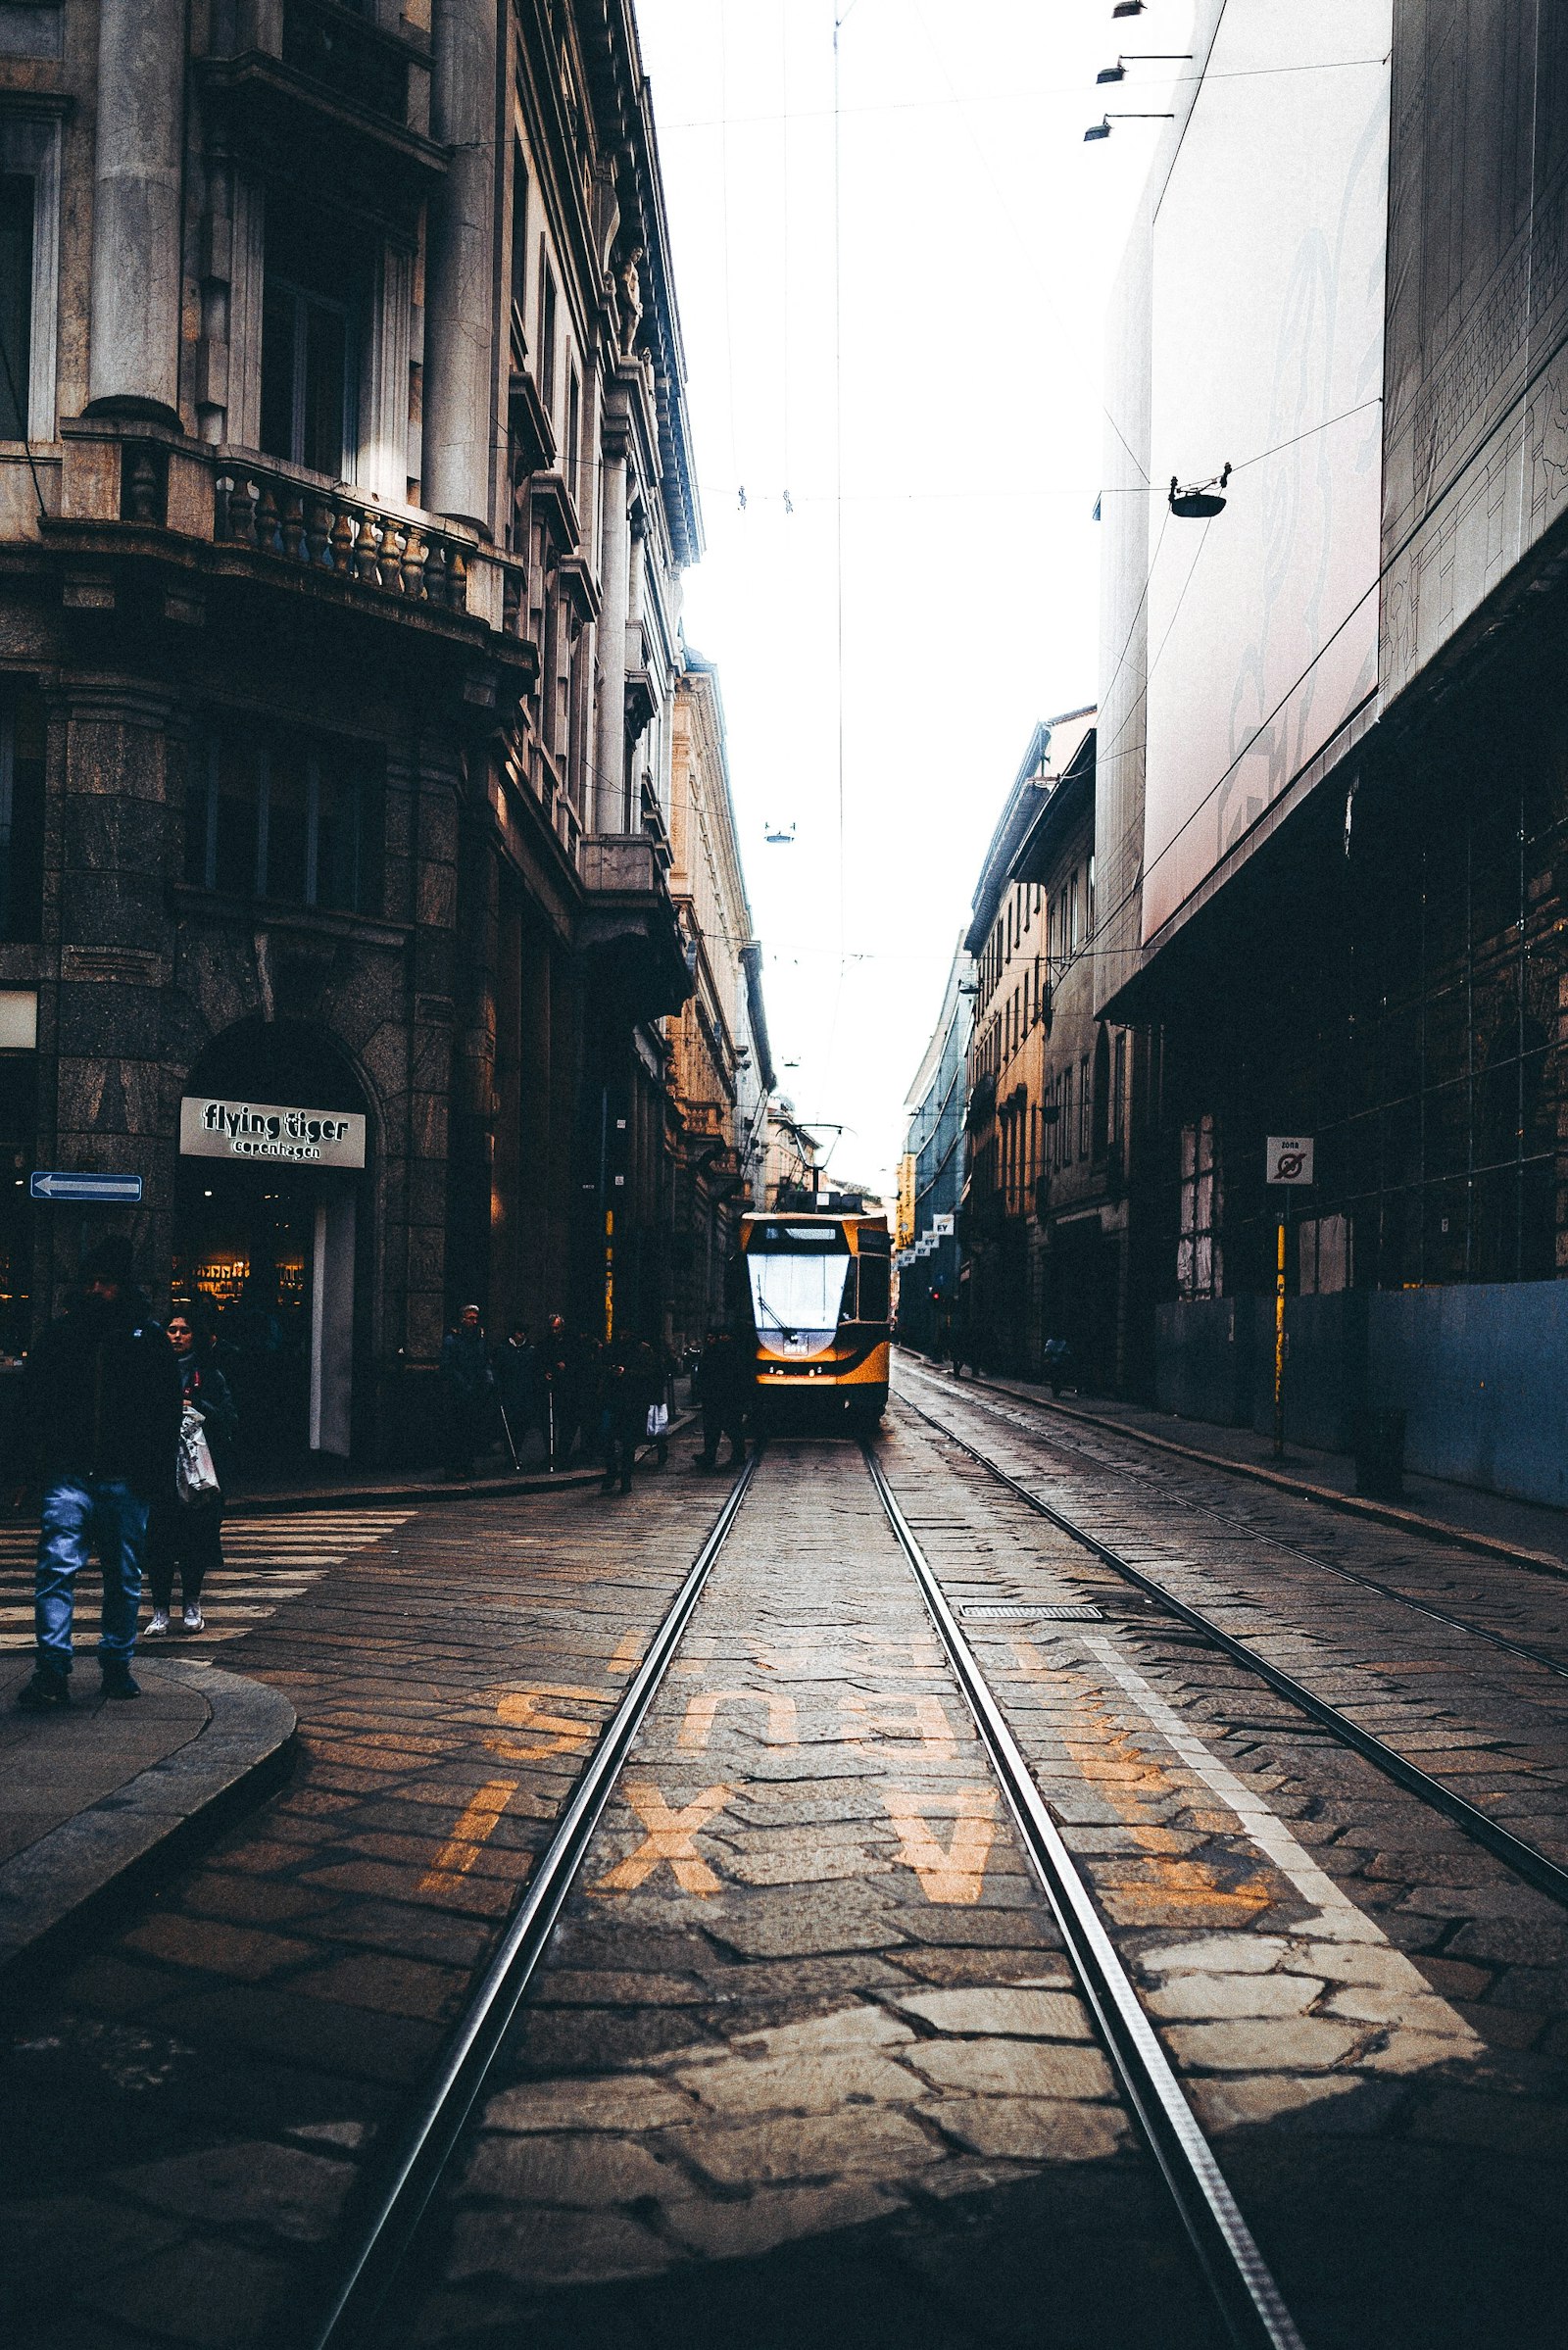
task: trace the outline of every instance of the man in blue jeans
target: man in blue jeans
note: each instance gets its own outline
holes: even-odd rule
[[[133,1699],[141,1692],[130,1671],[138,1623],[142,1550],[151,1493],[172,1479],[180,1419],[180,1380],[172,1348],[133,1284],[130,1242],[118,1234],[102,1242],[86,1262],[83,1297],[43,1335],[28,1360],[24,1396],[26,1422],[44,1492],[35,1579],[36,1667],[17,1702],[32,1712],[69,1705],[74,1579],[93,1549],[103,1573],[102,1630],[98,1652],[105,1696]]]

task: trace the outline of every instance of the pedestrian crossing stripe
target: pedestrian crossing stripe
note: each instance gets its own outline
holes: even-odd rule
[[[237,1512],[222,1528],[223,1566],[207,1575],[202,1595],[206,1623],[202,1634],[175,1633],[168,1642],[171,1653],[187,1645],[213,1646],[239,1636],[274,1613],[279,1605],[308,1591],[319,1578],[357,1552],[392,1535],[415,1514],[412,1508],[347,1513],[329,1510],[296,1513],[284,1518]],[[31,1649],[34,1640],[32,1585],[37,1530],[15,1525],[0,1531],[0,1654]],[[95,1643],[102,1587],[95,1559],[76,1580],[75,1638],[87,1649]],[[144,1634],[151,1606],[144,1582],[140,1626]]]

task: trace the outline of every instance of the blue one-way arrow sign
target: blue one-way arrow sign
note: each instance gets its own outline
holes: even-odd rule
[[[141,1202],[143,1187],[141,1175],[34,1170],[30,1177],[29,1189],[31,1198],[64,1202],[132,1205]]]

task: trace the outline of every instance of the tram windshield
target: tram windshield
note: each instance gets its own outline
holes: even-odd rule
[[[825,1351],[835,1341],[851,1259],[840,1234],[809,1232],[809,1245],[785,1243],[785,1250],[775,1253],[771,1248],[753,1247],[746,1254],[754,1318],[759,1341],[772,1351],[805,1355]]]

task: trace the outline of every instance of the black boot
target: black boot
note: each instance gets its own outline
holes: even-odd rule
[[[58,1667],[40,1662],[35,1667],[32,1677],[18,1693],[16,1703],[22,1709],[36,1713],[69,1708],[71,1703],[69,1675]]]
[[[104,1698],[125,1700],[137,1698],[142,1694],[139,1684],[133,1678],[128,1663],[122,1660],[105,1660],[101,1662],[102,1691]]]

